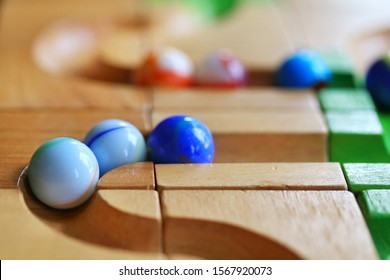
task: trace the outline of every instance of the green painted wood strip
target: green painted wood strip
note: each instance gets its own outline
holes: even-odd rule
[[[383,130],[384,141],[387,148],[390,152],[390,113],[380,112],[379,110],[378,115],[379,119],[381,123]]]
[[[331,88],[325,88],[320,90],[318,94],[318,98],[323,111],[327,112],[333,110],[375,110],[375,106],[373,101],[369,93],[364,89],[353,89]]]
[[[365,190],[372,189],[390,189],[390,164],[370,163],[346,163],[342,165],[342,168],[347,181],[349,190],[355,193]]]
[[[390,260],[390,190],[365,190],[360,193],[357,198],[358,202],[366,221],[379,255],[381,259],[385,259]]]
[[[384,143],[382,127],[376,112],[372,110],[366,110],[362,111],[358,110],[356,111],[330,111],[325,113],[326,121],[328,125],[330,137],[329,138],[329,157],[331,162],[350,163],[385,163],[390,162],[390,157]]]

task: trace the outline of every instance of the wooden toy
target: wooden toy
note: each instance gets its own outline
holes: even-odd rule
[[[390,213],[389,204],[390,190],[380,190],[375,189],[371,190],[363,190],[358,198],[358,200],[365,218],[375,243],[376,247],[381,258],[389,260],[390,259],[389,236],[389,217]]]
[[[389,32],[390,4],[385,0],[308,1],[230,1],[227,7],[215,10],[219,16],[210,21],[193,12],[187,4],[131,0],[105,0],[23,1],[1,1],[0,40],[0,215],[0,259],[257,259],[386,259],[389,255],[388,244],[387,177],[390,136],[390,118],[388,113],[378,110],[364,86],[364,78],[370,65],[390,48]],[[215,143],[215,155],[212,164],[155,164],[150,161],[122,165],[107,172],[100,178],[91,197],[77,208],[59,210],[46,206],[33,195],[28,179],[27,167],[34,153],[44,142],[57,137],[68,137],[82,141],[93,126],[107,119],[120,119],[134,125],[146,140],[160,121],[178,113],[193,116],[209,127]],[[174,48],[188,55],[195,69],[208,54],[220,49],[228,49],[240,59],[248,74],[248,82],[243,88],[228,89],[187,86],[183,88],[140,87],[133,82],[132,77],[150,50]],[[316,89],[294,90],[276,88],[271,80],[282,60],[301,49],[311,50],[322,56],[329,67],[334,80],[319,93]]]

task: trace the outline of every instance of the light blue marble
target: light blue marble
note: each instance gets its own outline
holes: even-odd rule
[[[94,127],[92,129],[87,135],[84,142],[92,151],[95,155],[98,161],[100,170],[100,177],[109,171],[117,167],[127,164],[145,161],[146,157],[146,147],[145,140],[141,132],[134,126],[126,121],[115,119],[110,119],[101,122]]]
[[[88,147],[80,141],[73,139],[72,138],[56,138],[48,141],[39,147],[33,155],[29,164],[27,171],[27,175],[30,188],[36,197],[45,204],[54,208],[65,209],[78,206],[91,197],[96,187],[99,177],[99,167],[96,157]]]

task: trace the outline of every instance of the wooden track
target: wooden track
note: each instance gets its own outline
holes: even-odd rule
[[[246,1],[228,17],[212,23],[202,21],[182,5],[147,5],[145,1],[131,0],[63,0],[6,0],[1,2],[0,35],[0,259],[324,259],[369,259],[386,258],[387,250],[378,254],[360,208],[344,176],[345,168],[338,162],[329,163],[329,136],[333,135],[314,90],[294,91],[275,89],[272,85],[272,73],[281,61],[293,51],[302,47],[347,54],[358,74],[362,74],[372,60],[390,46],[389,32],[390,4],[384,0],[367,1],[359,0],[338,1],[334,0]],[[137,126],[146,138],[157,123],[165,117],[178,113],[193,115],[206,123],[213,133],[216,145],[215,163],[211,165],[155,165],[149,162],[123,166],[104,175],[99,182],[96,193],[86,204],[70,211],[57,211],[42,205],[30,192],[24,172],[34,151],[44,142],[54,137],[67,136],[82,140],[93,125],[108,118],[123,119]],[[139,88],[131,83],[131,74],[148,50],[164,45],[173,46],[187,52],[196,64],[209,52],[219,48],[230,48],[244,63],[250,72],[250,87],[229,91],[206,88],[190,88],[181,90],[157,88]],[[381,44],[372,43],[380,37]]]

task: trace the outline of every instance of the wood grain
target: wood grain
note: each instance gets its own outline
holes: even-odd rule
[[[147,116],[145,113],[139,111],[111,109],[90,110],[76,109],[65,109],[59,110],[41,109],[39,110],[4,110],[0,111],[0,118],[3,120],[0,124],[0,133],[21,131],[27,133],[52,132],[56,132],[60,134],[75,133],[84,133],[85,135],[97,124],[102,121],[109,119],[120,119],[129,122],[138,128],[144,135],[148,133],[148,130],[151,125]]]
[[[214,162],[219,163],[269,162],[324,162],[328,161],[327,143],[327,137],[321,134],[289,133],[260,133],[246,134],[213,134],[216,150]]]
[[[155,165],[157,187],[159,191],[166,190],[175,190],[179,189],[192,190],[254,190],[347,190],[347,185],[339,163],[243,163],[227,164],[172,164],[168,165],[160,164]]]
[[[199,109],[203,111],[212,110],[223,110],[227,111],[234,110],[239,110],[243,111],[252,110],[281,110],[290,109],[316,111],[320,111],[318,102],[314,92],[307,90],[286,90],[269,87],[260,87],[252,88],[249,87],[235,90],[223,89],[216,89],[200,88],[176,90],[157,88],[153,90],[153,108],[157,110],[164,109],[180,108],[185,109]]]
[[[128,164],[114,169],[103,175],[100,179],[97,187],[100,189],[138,189],[155,190],[155,175],[154,164],[151,162],[139,162],[141,163]]]
[[[117,83],[109,83],[101,81],[103,79],[90,79],[77,76],[73,77],[58,75],[52,75],[39,68],[27,52],[18,52],[11,51],[0,53],[0,85],[1,99],[0,108],[7,109],[11,108],[54,109],[72,108],[97,109],[101,108],[116,109],[132,109],[141,110],[149,108],[148,97],[146,93],[140,89],[123,84]]]
[[[2,161],[0,161],[0,189],[4,188],[15,189],[24,173],[24,171],[27,166],[29,162],[30,158],[26,157],[8,157],[2,156]]]
[[[158,194],[154,191],[146,190],[97,190],[93,196],[85,203],[79,207],[71,209],[68,211],[61,211],[48,207],[39,201],[32,193],[27,183],[24,179],[19,188],[23,196],[23,201],[31,213],[37,217],[42,222],[61,234],[81,240],[85,242],[109,247],[122,249],[139,252],[161,252],[161,218]]]
[[[165,257],[161,253],[149,251],[130,251],[100,243],[91,243],[91,238],[95,239],[96,232],[84,232],[87,242],[83,241],[78,238],[71,238],[45,224],[42,219],[31,212],[25,203],[21,192],[17,189],[0,189],[0,225],[7,225],[2,228],[2,234],[0,240],[1,247],[0,254],[1,259],[69,259],[73,260],[88,259],[160,259]],[[113,207],[103,203],[102,198],[100,202],[101,207],[105,205],[104,210],[109,210],[115,213],[129,216],[126,211],[131,212],[123,207]],[[63,219],[57,218],[57,225],[66,224],[64,216],[68,216],[71,221],[73,216],[68,212],[68,214],[63,213]],[[95,212],[95,217],[105,218],[108,213],[101,213]],[[81,223],[86,224],[86,219],[82,219]],[[135,228],[131,227],[131,231],[135,234]],[[110,198],[104,198],[111,203]],[[77,220],[77,214],[72,219]],[[90,205],[91,210],[95,207]],[[112,230],[112,227],[105,230]],[[86,226],[82,226],[85,231]],[[144,242],[142,246],[147,246]],[[104,240],[110,240],[103,237]],[[62,216],[58,212],[57,215]]]
[[[291,258],[316,259],[376,259],[377,255],[367,228],[354,196],[346,191],[203,191],[175,190],[162,192],[162,212],[164,220],[164,237],[165,251],[168,255],[172,253],[182,253],[210,259],[266,259]]]
[[[183,114],[192,116],[203,122],[208,126],[212,133],[219,134],[244,134],[248,135],[253,133],[266,134],[278,133],[283,134],[293,133],[300,134],[316,134],[326,136],[327,132],[327,128],[324,122],[322,114],[318,112],[303,111],[295,110],[286,110],[280,111],[276,110],[252,112],[254,111],[241,112],[211,111],[207,110],[174,108],[169,110],[154,110],[152,114],[152,127],[155,127],[159,122],[168,117],[174,115]]]

